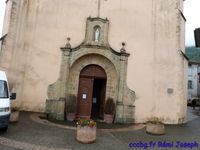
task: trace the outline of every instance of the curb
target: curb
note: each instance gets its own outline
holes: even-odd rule
[[[54,123],[51,122],[45,119],[40,119],[39,115],[42,115],[38,113],[32,113],[30,116],[31,120],[38,123],[45,125],[52,126],[60,128],[72,130],[76,130],[76,127],[66,126],[68,125],[62,125]],[[140,130],[144,128],[145,126],[145,124],[137,124],[127,127],[123,128],[111,129],[97,129],[97,131],[110,132],[118,132],[131,131]]]

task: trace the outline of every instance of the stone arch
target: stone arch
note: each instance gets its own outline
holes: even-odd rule
[[[98,65],[92,65],[94,64],[90,65],[89,65],[83,68],[80,73],[80,76],[83,77],[97,78],[106,79],[107,77],[106,73],[102,67]]]
[[[118,86],[119,76],[113,63],[105,57],[97,54],[88,54],[90,55],[85,55],[81,57],[74,62],[70,68],[70,70],[67,87],[67,94],[72,94],[77,95],[78,91],[79,76],[82,69],[87,66],[90,65],[97,65],[103,68],[105,71],[107,75],[106,94],[106,99],[109,97],[113,98],[116,102],[118,95]]]
[[[120,64],[119,65],[120,61],[120,57],[115,56],[111,53],[110,52],[109,50],[100,49],[94,48],[95,49],[83,48],[85,49],[81,49],[81,52],[77,51],[75,51],[73,52],[73,56],[70,60],[70,67],[79,59],[87,55],[91,55],[91,56],[95,55],[99,55],[103,57],[103,58],[108,60],[108,62],[109,60],[111,64],[115,66],[114,67],[117,72],[118,75],[120,72],[120,68],[118,67]]]
[[[135,98],[135,92],[128,88],[126,82],[127,72],[128,58],[130,54],[125,51],[123,43],[120,52],[116,51],[109,46],[108,38],[108,34],[109,22],[107,19],[97,18],[90,18],[90,16],[87,20],[85,40],[78,46],[72,49],[69,40],[65,47],[61,47],[62,55],[61,63],[60,68],[60,73],[59,77],[55,83],[49,85],[47,92],[48,98],[46,102],[46,112],[55,118],[62,119],[64,118],[65,106],[64,108],[65,101],[67,101],[68,94],[78,95],[79,80],[79,76],[82,69],[88,65],[98,65],[104,69],[107,75],[106,90],[106,98],[110,97],[114,99],[116,103],[116,107],[115,122],[126,123],[130,123],[134,122],[134,112],[135,108],[134,104]],[[94,28],[96,26],[101,26],[100,41],[95,43],[93,39]]]

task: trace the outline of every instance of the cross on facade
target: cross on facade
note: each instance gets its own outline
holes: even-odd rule
[[[100,13],[101,5],[101,0],[98,0],[98,12],[97,17],[100,17]],[[108,0],[103,0],[106,1]]]
[[[101,0],[98,0],[98,12],[97,17],[100,17],[100,10],[101,4]]]

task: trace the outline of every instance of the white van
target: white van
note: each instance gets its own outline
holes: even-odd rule
[[[12,93],[10,97],[8,85],[8,83],[6,75],[4,71],[0,71],[0,129],[7,130],[10,116],[11,111],[10,106],[10,99],[16,99],[16,93]]]

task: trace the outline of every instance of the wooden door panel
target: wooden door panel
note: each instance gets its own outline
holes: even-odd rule
[[[93,79],[91,78],[86,78],[80,77],[79,82],[78,100],[78,116],[81,117],[86,117],[86,118],[90,117],[91,113],[92,101],[93,85]]]

